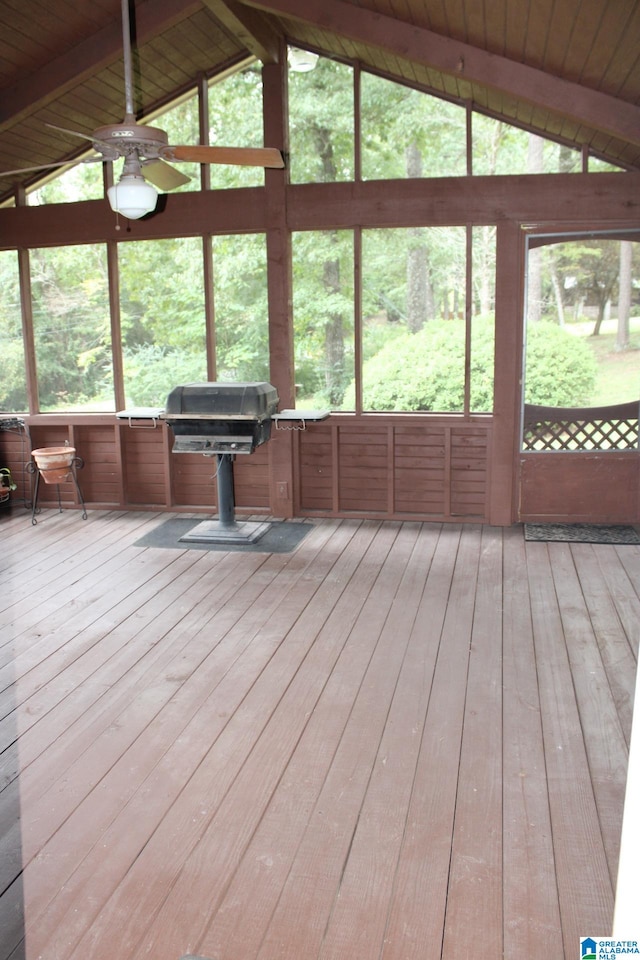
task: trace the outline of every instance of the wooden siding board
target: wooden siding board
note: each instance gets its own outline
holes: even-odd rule
[[[382,957],[386,960],[423,960],[425,944],[430,943],[440,947],[444,925],[464,709],[464,693],[461,684],[469,657],[468,643],[463,645],[460,638],[471,630],[472,610],[469,604],[469,589],[477,574],[479,539],[476,531],[463,544],[458,527],[450,526],[439,538],[423,600],[423,608],[429,615],[422,623],[425,656],[424,679],[430,686],[430,696],[421,732],[421,743],[403,840],[401,859],[396,875],[394,898],[389,915]],[[450,591],[448,604],[440,594],[444,581]],[[462,584],[460,563],[465,569],[466,591]]]
[[[624,746],[621,730],[608,742],[620,714],[609,676],[617,650],[638,646],[640,548],[526,543],[519,525],[505,530],[468,524],[320,521],[291,555],[134,547],[141,533],[163,523],[167,514],[95,513],[87,521],[53,512],[35,529],[16,516],[3,522],[3,543],[16,567],[12,589],[0,597],[0,609],[11,610],[17,647],[0,637],[0,659],[21,703],[0,729],[13,742],[20,726],[19,751],[9,745],[0,757],[0,772],[12,781],[0,794],[0,872],[6,879],[24,863],[24,875],[0,897],[1,960],[17,950],[26,924],[25,960],[55,953],[71,960],[153,956],[166,960],[189,953],[263,960],[312,956],[423,960],[426,942],[444,956],[495,960],[502,925],[505,957],[547,948],[549,955],[573,957],[579,924],[610,926],[612,914],[591,912],[594,903],[611,903],[611,866],[599,870],[614,834],[618,796],[603,783]],[[485,939],[470,941],[479,926],[487,929]],[[18,797],[24,841],[18,845]],[[601,635],[611,615],[616,629]],[[600,702],[607,724],[597,723]]]
[[[483,526],[480,547],[482,561],[479,565],[472,625],[457,793],[442,956],[442,960],[474,956],[478,929],[482,928],[482,948],[486,955],[498,957],[503,954],[503,908],[502,904],[503,820],[502,791],[497,787],[502,775],[503,753],[502,646],[494,641],[502,633],[502,566],[503,548],[501,531]]]
[[[365,676],[378,636],[365,625],[377,613],[384,612],[393,593],[393,583],[389,583],[375,601],[372,593],[362,610],[362,625],[358,627],[358,642],[344,646],[336,663],[330,680],[315,708],[277,789],[232,881],[214,921],[198,948],[215,957],[226,947],[230,952],[257,954],[305,833],[310,815],[316,806],[334,758],[335,746],[343,735],[353,703]]]
[[[391,899],[420,746],[419,732],[430,694],[430,675],[425,676],[423,637],[417,618],[438,536],[434,531],[413,544],[411,551],[406,553],[407,565],[393,598],[385,624],[371,669],[383,667],[390,672],[395,685],[379,743],[365,791],[327,928],[324,933],[322,953],[326,960],[341,960],[347,955],[354,960],[368,960],[383,950],[388,906]],[[362,730],[360,735],[373,755],[377,738],[372,732]],[[355,703],[363,711],[361,723],[368,725],[370,710],[366,704]],[[370,683],[367,697],[377,697],[378,691]],[[352,933],[355,926],[362,931],[355,944]],[[354,748],[344,740],[340,746],[345,752]],[[377,714],[386,701],[375,707]],[[399,636],[407,639],[398,644]]]
[[[640,632],[640,601],[614,547],[604,546],[576,545],[571,549],[580,581],[589,585],[583,592],[609,684],[616,707],[627,746],[630,740],[637,661],[637,643]]]
[[[218,902],[261,817],[263,803],[268,801],[279,781],[289,756],[309,718],[308,703],[313,703],[322,690],[360,606],[366,598],[395,532],[381,530],[373,550],[363,565],[345,611],[340,604],[332,629],[324,630],[311,658],[305,659],[327,614],[338,600],[335,583],[311,575],[299,581],[300,589],[289,595],[289,602],[276,609],[270,598],[268,622],[262,610],[261,642],[252,644],[252,652],[264,671],[258,682],[253,682],[246,665],[233,679],[233,699],[244,698],[229,722],[218,721],[223,730],[190,779],[190,791],[181,793],[181,802],[175,803],[98,919],[98,925],[118,950],[130,954],[140,942],[140,921],[144,932],[155,918],[152,930],[142,936],[149,950],[180,955],[188,944],[196,944],[205,932],[211,907]],[[358,568],[367,537],[340,552],[336,573]],[[149,871],[149,865],[167,844],[173,850],[172,867],[161,876]],[[278,637],[295,626],[295,642],[273,646],[268,637]],[[193,897],[194,883],[206,893],[207,910],[199,897]],[[337,558],[333,549],[325,559],[327,574]],[[228,826],[236,824],[241,809],[245,826],[240,832]],[[194,819],[194,799],[203,813]],[[134,916],[130,909],[133,896],[137,904]],[[275,702],[272,694],[277,687],[281,693]],[[372,538],[378,525],[368,525]],[[87,940],[78,944],[77,956]],[[350,577],[341,582],[344,590]]]
[[[618,866],[620,834],[616,821],[624,803],[628,750],[620,719],[591,620],[585,597],[591,586],[586,570],[581,582],[577,577],[573,545],[563,544],[554,554],[553,578],[561,609],[562,623],[581,722],[594,792],[612,884],[615,889]],[[590,750],[595,731],[606,729],[606,749]],[[596,688],[600,691],[597,708],[594,707]]]
[[[297,563],[284,556],[271,558],[255,555],[248,564],[236,558],[232,564],[253,573],[240,586],[240,607],[235,600],[228,606],[220,605],[220,594],[205,592],[204,603],[192,598],[191,611],[176,628],[188,646],[188,660],[180,652],[173,665],[173,690],[169,693],[163,718],[168,725],[163,735],[162,725],[149,728],[136,744],[136,751],[153,760],[130,768],[126,761],[118,768],[126,800],[117,819],[104,821],[103,846],[96,846],[93,836],[89,854],[60,888],[54,903],[47,906],[39,933],[44,948],[62,944],[67,954],[83,933],[74,916],[74,900],[80,890],[97,892],[90,902],[96,915],[104,905],[104,889],[114,889],[127,872],[127,857],[131,842],[144,848],[152,832],[182,791],[185,782],[200,766],[217,734],[226,726],[227,711],[233,712],[242,701],[252,676],[272,656],[272,645],[251,642],[270,619],[277,630],[277,608],[286,592],[310,565],[304,557]],[[319,571],[326,570],[327,559],[321,549],[336,528],[330,526],[320,533],[318,556],[311,559],[311,567]],[[193,792],[203,791],[200,810],[212,803],[206,771],[192,782]],[[107,937],[118,941],[131,932],[131,913],[125,906],[128,930],[112,928]],[[241,671],[234,666],[241,651],[249,649]],[[353,531],[338,532],[338,541],[345,546]],[[321,579],[310,578],[307,590],[316,588]],[[110,849],[110,856],[106,862],[101,850]],[[274,588],[274,579],[283,574],[279,586]],[[192,828],[199,834],[200,816]],[[304,603],[307,593],[300,590],[300,602]],[[176,865],[183,859],[185,851],[182,847]],[[41,881],[37,873],[32,882]]]
[[[519,528],[508,528],[504,534],[503,700],[504,716],[503,734],[504,892],[504,957],[527,956],[535,950],[552,957],[558,953],[562,935],[545,765],[542,719],[524,544]]]
[[[364,674],[358,690],[353,690],[348,723],[331,758],[331,762],[314,804],[309,812],[277,904],[269,920],[259,955],[283,960],[317,953],[329,934],[327,923],[335,913],[333,909],[338,890],[348,879],[345,873],[346,857],[351,861],[353,831],[362,818],[362,808],[370,781],[370,766],[374,761],[385,726],[385,720],[403,658],[406,643],[397,643],[397,636],[386,625],[394,597],[403,593],[400,583],[403,570],[398,565],[399,558],[411,556],[417,530],[402,529],[391,546],[384,564],[388,576],[369,592],[353,624],[352,638],[356,650],[363,645],[367,653],[366,660],[359,656]],[[326,818],[324,811],[330,805],[335,811],[334,818]],[[352,764],[356,755],[363,763]],[[343,706],[342,717],[347,716]]]
[[[537,667],[543,716],[543,734],[559,901],[565,954],[569,958],[585,928],[608,928],[613,904],[613,892],[595,800],[577,702],[563,695],[564,689],[573,689],[573,680],[547,544],[526,543],[526,552]]]

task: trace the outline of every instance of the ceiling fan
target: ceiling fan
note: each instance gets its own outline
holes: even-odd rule
[[[225,164],[282,168],[284,164],[282,153],[276,148],[250,148],[198,145],[169,145],[167,133],[159,128],[136,123],[133,104],[133,78],[129,0],[121,0],[124,66],[125,116],[121,123],[97,127],[91,136],[51,124],[47,126],[89,141],[98,155],[87,157],[79,161],[64,161],[4,172],[1,176],[72,165],[78,162],[106,162],[124,158],[124,163],[119,181],[108,188],[108,199],[113,210],[130,219],[137,219],[155,209],[158,195],[155,186],[164,191],[173,189],[189,181],[189,177],[172,166],[171,162],[191,162],[203,164]]]

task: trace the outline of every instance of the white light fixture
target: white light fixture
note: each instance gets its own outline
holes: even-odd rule
[[[158,194],[154,187],[145,180],[141,173],[139,160],[135,158],[126,158],[121,177],[117,183],[108,188],[107,194],[110,205],[113,211],[120,214],[128,219],[138,219],[153,211],[156,206]]]
[[[319,58],[318,55],[309,51],[293,47],[289,47],[288,52],[288,59],[289,65],[292,71],[302,73],[309,72],[314,69]]]

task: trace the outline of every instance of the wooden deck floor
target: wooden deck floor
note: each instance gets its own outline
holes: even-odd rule
[[[337,520],[315,522],[295,552],[285,554],[135,546],[141,535],[167,521],[167,514],[105,513],[45,512],[37,526],[16,509],[1,521],[0,682],[0,960],[175,960],[189,954],[220,960],[490,960],[535,957],[575,960],[580,936],[610,934],[640,623],[640,547],[526,543],[521,528]]]

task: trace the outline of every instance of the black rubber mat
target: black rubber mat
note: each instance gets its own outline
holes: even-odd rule
[[[547,541],[596,543],[605,544],[640,544],[640,536],[633,527],[620,525],[566,524],[536,524],[526,523],[525,528],[525,539],[531,541]]]
[[[253,552],[266,553],[287,553],[293,550],[313,527],[311,522],[285,521],[272,521],[267,531],[256,543],[242,544],[225,544],[201,542],[180,542],[180,538],[201,522],[203,518],[180,518],[172,517],[136,541],[133,546],[163,548]]]

